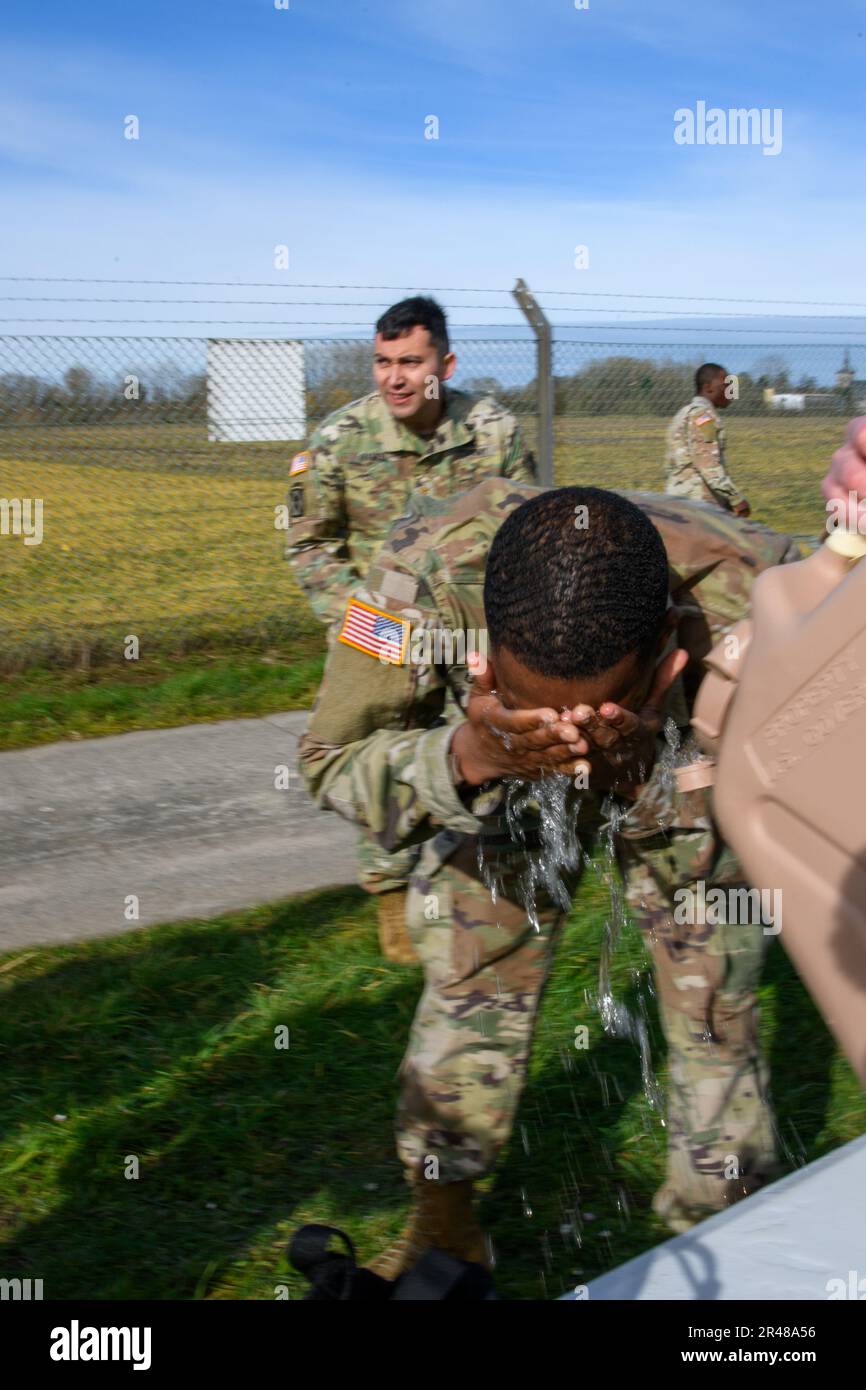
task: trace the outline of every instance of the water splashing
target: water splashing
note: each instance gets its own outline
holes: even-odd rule
[[[577,830],[582,799],[575,795],[570,776],[551,775],[534,782],[509,778],[505,783],[504,817],[511,841],[525,850],[525,865],[515,890],[535,933],[540,933],[539,894],[543,892],[565,913],[571,908],[572,892],[562,876],[575,874],[586,861]],[[638,1047],[644,1092],[651,1108],[663,1112],[662,1094],[653,1070],[645,1000],[641,996],[637,1012],[614,996],[611,980],[611,963],[627,917],[623,887],[617,864],[616,836],[629,810],[610,795],[601,803],[601,872],[610,895],[610,913],[605,922],[599,974],[599,993],[595,999],[606,1034],[630,1040]],[[680,732],[670,718],[664,727],[665,745],[659,758],[662,787],[673,787],[675,766],[680,755]],[[487,861],[483,835],[478,840],[478,871],[495,904],[503,890],[502,878]],[[537,828],[538,848],[527,844],[527,825]],[[600,1078],[604,1106],[611,1105],[607,1078]]]

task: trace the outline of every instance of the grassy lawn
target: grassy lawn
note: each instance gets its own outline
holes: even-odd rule
[[[43,499],[44,537],[39,546],[24,546],[19,537],[0,536],[0,751],[47,742],[309,707],[318,686],[325,648],[324,635],[282,556],[283,533],[274,529],[274,507],[284,500],[287,469],[297,444],[209,445],[201,427],[188,425],[92,426],[4,430],[0,436],[0,471],[5,495]],[[140,639],[137,660],[124,659],[125,640],[132,633]]]
[[[141,659],[155,654],[182,655],[195,650],[225,651],[245,647],[260,649],[313,634],[319,628],[282,555],[286,534],[275,529],[275,507],[285,502],[285,482],[269,476],[131,469],[108,464],[0,458],[5,495],[43,499],[43,540],[28,547],[21,536],[0,536],[0,587],[5,599],[0,620],[0,670],[11,671],[42,662],[55,666],[120,665],[124,660],[124,644],[130,634],[138,638]]]
[[[284,499],[286,471],[294,444],[209,445],[196,427],[163,425],[141,429],[125,426],[5,431],[0,438],[0,464],[6,496],[41,497],[44,505],[44,540],[27,548],[18,536],[0,536],[0,749],[52,740],[253,714],[310,703],[324,636],[281,553],[285,535],[274,530],[274,507]],[[825,517],[817,485],[841,433],[835,419],[738,418],[733,410],[728,421],[731,469],[752,500],[755,517],[776,528],[809,535],[820,531]],[[556,480],[652,490],[662,487],[664,420],[613,416],[557,420]],[[133,633],[140,641],[138,661],[124,660],[124,640]]]
[[[43,499],[42,544],[26,546],[19,536],[0,537],[0,584],[5,600],[0,619],[0,666],[7,670],[47,655],[53,664],[119,663],[128,632],[139,637],[142,657],[157,650],[172,655],[201,648],[224,651],[238,644],[262,645],[316,631],[316,625],[281,553],[286,533],[275,530],[275,507],[283,503],[292,445],[192,446],[189,427],[155,426],[140,436],[127,427],[109,430],[110,437],[126,436],[126,452],[91,429],[89,453],[74,430],[56,430],[50,443],[39,442],[47,432],[8,431],[0,437],[0,467],[5,495]],[[756,515],[769,524],[798,531],[821,529],[824,516],[817,485],[841,433],[838,419],[737,419],[735,413],[728,423],[731,469],[752,499]],[[661,488],[665,422],[657,418],[614,417],[561,418],[557,423],[557,482],[594,482],[616,487]]]
[[[359,890],[330,890],[209,921],[186,921],[82,945],[18,952],[0,959],[0,1045],[6,1057],[0,1109],[0,1272],[45,1279],[45,1298],[272,1298],[279,1283],[299,1298],[305,1285],[287,1266],[285,1246],[294,1227],[310,1219],[341,1225],[366,1259],[399,1229],[407,1200],[391,1138],[395,1076],[419,990],[418,973],[383,962],[376,949],[373,905]],[[552,1297],[666,1238],[648,1206],[663,1167],[665,1131],[642,1095],[637,1051],[632,1044],[605,1037],[584,991],[595,992],[607,888],[591,876],[578,916],[569,921],[544,1002],[529,1081],[510,1146],[485,1186],[481,1217],[495,1239],[500,1291],[510,1298]],[[866,1100],[775,941],[763,986],[762,1026],[771,1063],[780,1133],[788,1167],[810,1160],[866,1130]],[[634,929],[624,935],[614,963],[617,995],[652,1004],[640,939]],[[574,1028],[582,1022],[591,1030],[588,1051],[574,1050]],[[274,1029],[289,1027],[289,1050],[274,1048]],[[663,1049],[655,1027],[653,1052],[663,1076]],[[123,1176],[138,1159],[138,1179]]]
[[[790,418],[738,417],[734,406],[725,415],[729,471],[751,501],[753,518],[778,530],[804,534],[821,533],[827,519],[818,484],[826,472],[831,455],[842,443],[844,422],[838,418]],[[662,491],[664,487],[664,421],[649,417],[588,417],[557,421],[556,479],[559,484],[581,483],[616,488]]]
[[[221,655],[206,653],[173,659],[156,654],[146,662],[83,671],[42,667],[0,678],[0,751],[68,739],[88,738],[142,729],[153,729],[234,717],[249,717],[311,706],[321,678],[324,660],[317,641],[300,641],[292,658],[279,653]]]

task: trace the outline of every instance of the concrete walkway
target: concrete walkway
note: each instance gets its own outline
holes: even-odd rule
[[[295,770],[297,743],[307,717],[303,711],[57,744],[0,754],[0,950],[109,935],[142,925],[239,908],[330,885],[355,882],[355,829],[334,814],[315,811]],[[291,785],[285,790],[275,790],[275,768],[282,764],[291,769]],[[139,922],[124,918],[125,899],[134,893],[139,899]]]

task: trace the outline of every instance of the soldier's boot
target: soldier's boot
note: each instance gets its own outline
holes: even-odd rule
[[[434,1247],[462,1260],[476,1262],[489,1269],[490,1259],[484,1234],[476,1219],[473,1209],[473,1181],[468,1180],[446,1183],[417,1177],[413,1183],[413,1200],[407,1224],[395,1243],[368,1262],[366,1267],[384,1279],[393,1280],[414,1266],[427,1250]]]
[[[413,964],[419,961],[407,929],[406,919],[407,889],[389,890],[377,896],[378,923],[380,949],[386,958],[399,964]]]

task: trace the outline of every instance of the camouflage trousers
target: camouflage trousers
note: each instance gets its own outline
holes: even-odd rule
[[[666,494],[679,497],[684,497],[692,500],[708,502],[722,510],[729,510],[705,484],[699,474],[695,473],[690,476],[684,477],[671,478],[666,481],[665,490]]]
[[[535,930],[522,903],[519,880],[526,863],[523,853],[500,857],[496,865],[502,888],[495,905],[478,872],[476,837],[456,836],[457,849],[442,863],[441,843],[448,834],[427,845],[411,886],[407,916],[410,934],[424,968],[425,982],[402,1067],[396,1145],[408,1172],[430,1174],[430,1159],[435,1156],[441,1181],[480,1177],[490,1169],[510,1132],[525,1080],[537,1013],[564,920],[562,908],[538,897]],[[672,910],[678,862],[693,862],[705,830],[675,830],[660,848],[619,840],[616,853],[629,904],[640,925],[653,962],[661,1019],[669,1050],[668,1149],[666,1177],[652,1204],[672,1229],[680,1231],[754,1190],[776,1171],[774,1128],[768,1097],[768,1074],[757,1039],[756,991],[768,938],[760,925],[677,925]],[[727,849],[708,866],[705,887],[736,884],[739,872]],[[572,894],[579,891],[579,873],[562,879]]]

